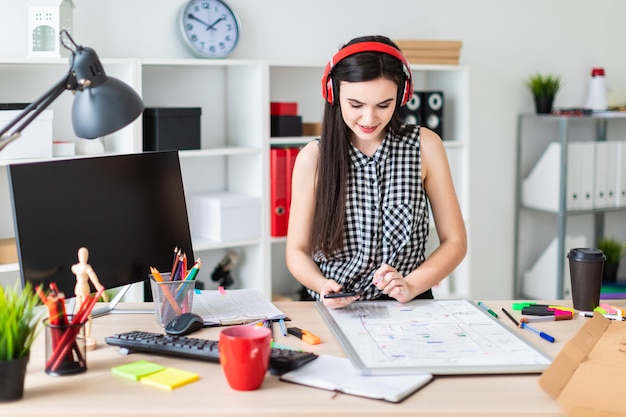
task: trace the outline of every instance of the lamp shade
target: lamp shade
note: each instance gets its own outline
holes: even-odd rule
[[[90,48],[79,47],[72,57],[72,68],[79,83],[83,88],[77,89],[72,108],[72,123],[75,134],[79,137],[87,139],[92,139],[112,133],[128,125],[144,111],[144,104],[140,97],[130,86],[115,78],[107,76],[95,52]]]

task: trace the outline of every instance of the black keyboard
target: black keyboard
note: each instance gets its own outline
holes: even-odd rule
[[[122,353],[127,354],[137,351],[153,353],[169,356],[175,356],[219,363],[218,341],[148,332],[140,331],[132,331],[111,336],[105,338],[106,343],[110,345],[119,346]],[[316,353],[272,347],[270,355],[269,372],[273,375],[281,375],[291,370],[296,369],[318,357]]]

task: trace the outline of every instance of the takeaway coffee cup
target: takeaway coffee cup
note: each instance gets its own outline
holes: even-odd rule
[[[575,248],[570,250],[568,254],[570,273],[573,306],[576,310],[589,312],[594,310],[599,304],[600,294],[605,256],[601,250],[589,248]]]

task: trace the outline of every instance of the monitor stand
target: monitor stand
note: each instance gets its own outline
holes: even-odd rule
[[[120,289],[112,299],[107,303],[100,307],[93,309],[91,314],[92,318],[99,317],[108,314],[150,314],[155,312],[152,308],[139,308],[131,309],[117,308],[118,304],[131,287],[133,284],[129,284],[119,288]]]

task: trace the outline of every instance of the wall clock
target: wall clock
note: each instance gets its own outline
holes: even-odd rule
[[[230,54],[236,46],[240,36],[240,25],[238,17],[234,11],[223,0],[190,0],[183,6],[179,18],[179,22],[183,38],[192,52],[201,57],[210,58],[223,58]]]

